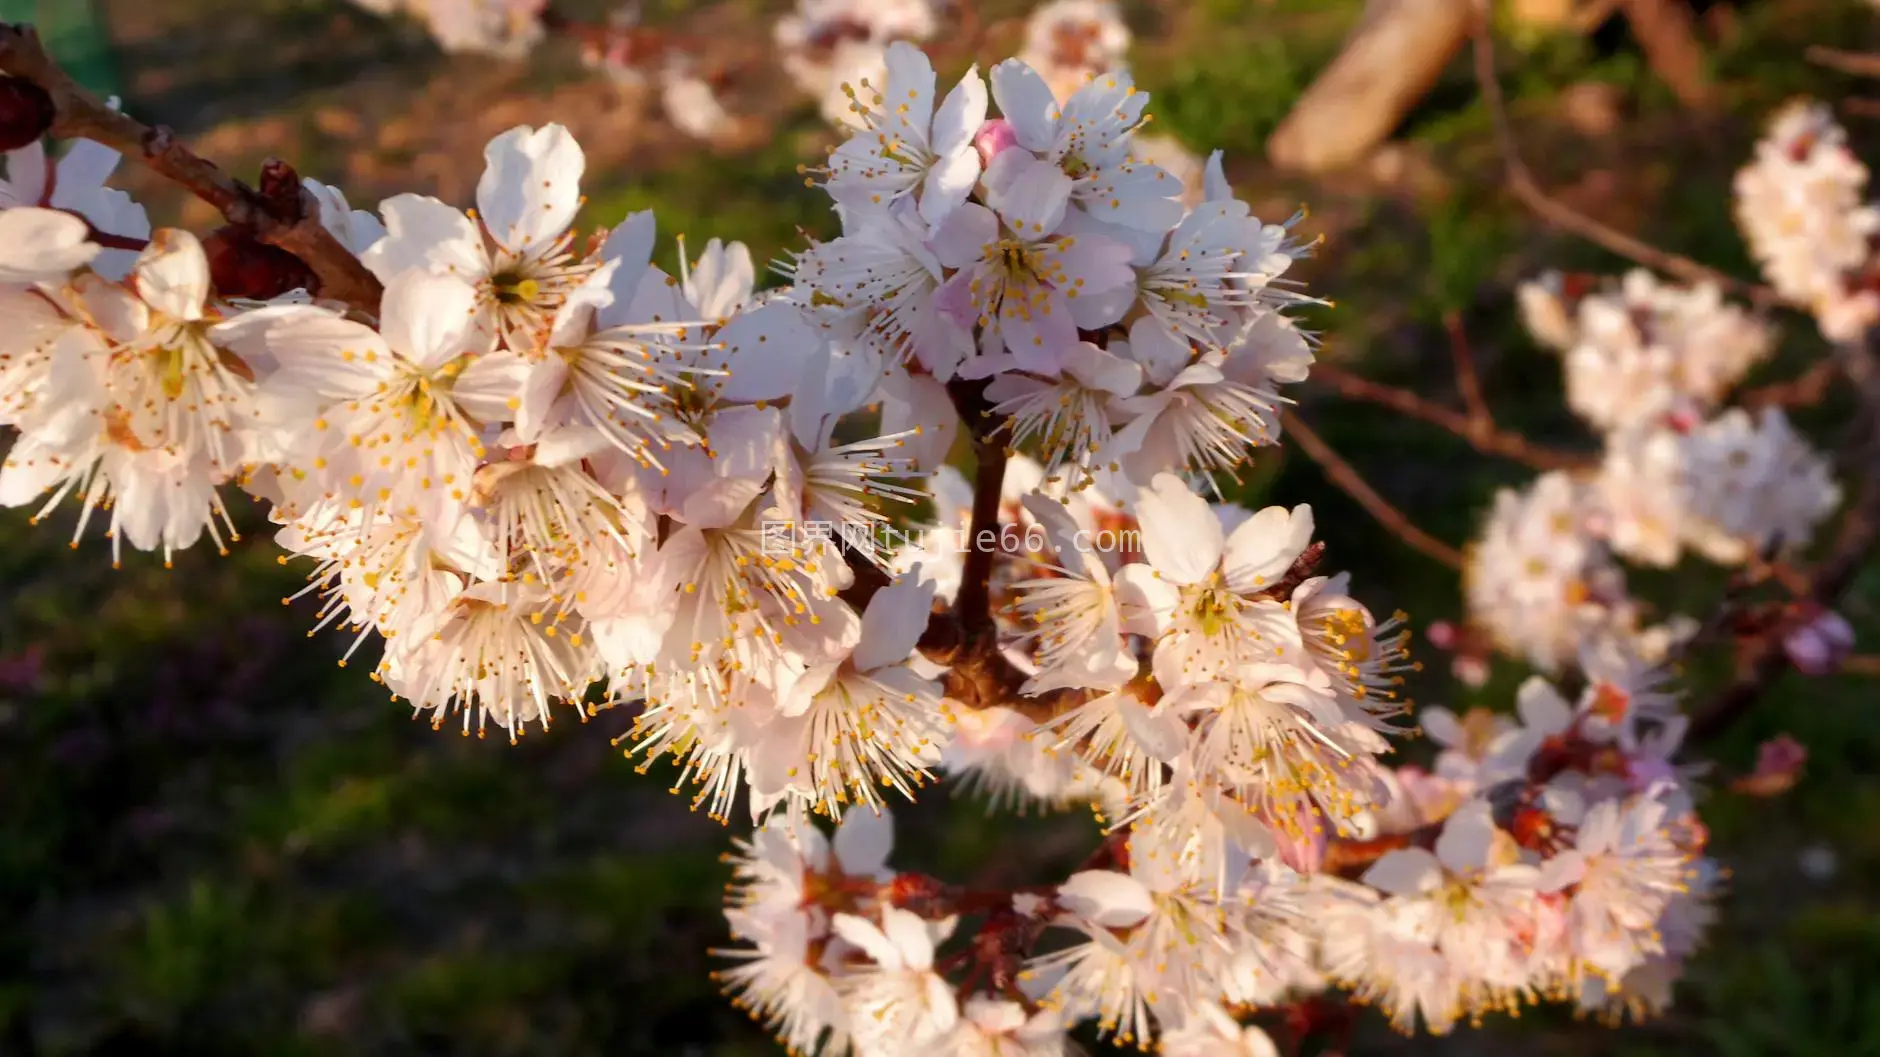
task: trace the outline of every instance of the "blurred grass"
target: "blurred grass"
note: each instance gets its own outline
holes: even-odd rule
[[[168,574],[140,555],[112,573],[100,539],[66,550],[67,516],[32,530],[18,513],[0,521],[0,894],[12,912],[0,930],[0,1054],[407,1054],[771,1054],[777,1050],[716,995],[708,979],[727,836],[609,750],[610,718],[509,746],[459,739],[412,722],[354,667],[333,668],[343,642],[305,637],[307,607],[281,607],[299,574],[276,564],[259,516],[232,558],[186,553]],[[1138,3],[1138,80],[1155,93],[1157,124],[1195,149],[1226,147],[1236,182],[1266,216],[1306,199],[1332,240],[1302,272],[1338,306],[1309,314],[1332,355],[1444,398],[1449,379],[1441,316],[1462,312],[1501,419],[1565,443],[1585,443],[1560,408],[1557,366],[1521,335],[1510,300],[1512,283],[1548,265],[1615,272],[1623,262],[1541,228],[1502,195],[1486,124],[1460,63],[1409,121],[1405,151],[1437,177],[1428,187],[1346,173],[1311,185],[1262,170],[1259,145],[1356,17],[1357,0],[1199,0],[1191,5]],[[1545,1010],[1439,1042],[1398,1042],[1369,1026],[1359,1053],[1858,1056],[1880,1052],[1879,725],[1866,682],[1789,680],[1714,748],[1722,779],[1751,765],[1758,739],[1787,730],[1812,750],[1805,784],[1778,801],[1713,796],[1705,811],[1734,882],[1720,922],[1665,1021],[1615,1034]],[[1768,109],[1799,90],[1844,92],[1852,85],[1800,62],[1805,42],[1872,43],[1876,21],[1856,0],[1767,0],[1742,6],[1738,31],[1712,54],[1728,106],[1702,118],[1679,110],[1623,42],[1534,38],[1503,60],[1527,153],[1546,183],[1619,226],[1741,274],[1749,269],[1729,218],[1728,180]],[[401,30],[315,0],[111,2],[111,28],[138,107],[196,130],[259,113],[286,119],[312,155],[341,149],[312,131],[321,107],[396,108],[396,85],[465,74]],[[589,174],[592,221],[655,207],[663,234],[744,239],[760,262],[831,228],[827,210],[795,171],[828,141],[806,105],[736,154],[651,149]],[[1465,540],[1492,491],[1524,476],[1426,427],[1338,404],[1308,387],[1303,412],[1389,496],[1440,537]],[[1245,484],[1246,501],[1313,502],[1334,566],[1350,569],[1377,609],[1406,608],[1417,625],[1459,615],[1455,579],[1380,532],[1308,462],[1283,449],[1263,457]],[[939,792],[902,811],[899,864],[992,883],[1044,879],[1080,858],[1094,832],[1087,818],[996,820]],[[715,33],[766,34],[776,4],[668,2],[648,10],[654,20],[700,18]],[[1562,121],[1562,90],[1591,80],[1614,87],[1623,109],[1614,132],[1589,138]],[[1420,701],[1503,707],[1523,672],[1504,662],[1479,692],[1445,682],[1432,654]],[[1880,633],[1880,573],[1868,571],[1849,606],[1864,643]],[[1688,568],[1653,581],[1663,599],[1702,600],[1715,582]],[[551,51],[518,90],[547,92],[569,80],[566,53]],[[1772,377],[1820,353],[1801,325]],[[1836,860],[1832,877],[1809,880],[1798,857],[1826,848]],[[1691,672],[1700,690],[1722,673]],[[1600,171],[1613,186],[1579,186]]]

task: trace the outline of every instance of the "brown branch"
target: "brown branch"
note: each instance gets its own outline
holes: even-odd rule
[[[1834,380],[1840,376],[1840,366],[1832,359],[1824,358],[1796,377],[1782,382],[1771,383],[1747,390],[1741,395],[1741,401],[1749,410],[1758,411],[1766,407],[1796,407],[1817,405],[1830,390]]]
[[[1806,601],[1833,610],[1880,541],[1880,361],[1880,330],[1870,331],[1865,342],[1838,348],[1837,361],[1859,394],[1861,407],[1847,448],[1847,462],[1858,479],[1854,499],[1843,516],[1838,534],[1827,555],[1809,572]],[[1693,744],[1712,738],[1745,714],[1790,666],[1782,642],[1789,628],[1780,624],[1761,633],[1742,653],[1736,678],[1706,705],[1694,711],[1688,739]]]
[[[1841,663],[1840,670],[1846,673],[1864,676],[1880,676],[1880,656],[1868,654],[1850,656]]]
[[[319,205],[308,192],[298,193],[291,209],[243,184],[179,143],[169,128],[148,126],[112,109],[73,80],[47,53],[32,25],[0,23],[0,70],[38,85],[50,95],[57,113],[49,133],[58,138],[88,138],[135,158],[218,209],[231,223],[252,229],[261,241],[284,250],[303,260],[319,281],[318,295],[346,303],[366,313],[376,315],[382,290],[380,283],[319,221]]]
[[[1841,72],[1863,77],[1880,77],[1880,53],[1857,52],[1812,45],[1804,52],[1808,62]]]
[[[973,502],[960,588],[953,606],[969,646],[976,639],[989,636],[993,629],[990,601],[990,581],[994,558],[999,550],[999,518],[1007,455],[1004,441],[998,436],[1000,424],[991,420],[991,405],[985,396],[986,383],[955,379],[947,384],[948,392],[962,423],[972,441],[976,459]]]
[[[1283,429],[1311,459],[1320,465],[1329,480],[1353,498],[1382,525],[1415,550],[1453,569],[1460,569],[1464,563],[1458,550],[1423,531],[1373,489],[1354,468],[1331,448],[1295,414],[1287,412],[1282,415]]]
[[[1457,387],[1466,408],[1472,432],[1491,432],[1495,429],[1492,413],[1486,400],[1474,361],[1473,352],[1459,313],[1452,311],[1445,314],[1444,322],[1449,338]]]
[[[1587,468],[1595,463],[1593,456],[1536,445],[1519,434],[1497,428],[1492,424],[1432,402],[1410,390],[1367,379],[1336,365],[1321,360],[1313,365],[1310,378],[1328,385],[1342,396],[1385,406],[1406,416],[1438,426],[1466,440],[1480,452],[1510,459],[1541,470]]]
[[[1622,0],[1625,14],[1653,72],[1666,83],[1686,106],[1702,106],[1711,99],[1712,91],[1705,75],[1703,51],[1695,37],[1693,14],[1684,0]]]
[[[1661,250],[1575,210],[1544,192],[1521,156],[1498,77],[1494,41],[1484,3],[1478,2],[1479,17],[1474,32],[1474,70],[1485,104],[1489,110],[1498,147],[1503,159],[1506,179],[1514,196],[1544,220],[1622,257],[1692,283],[1714,283],[1728,293],[1743,297],[1760,306],[1769,307],[1783,303],[1772,287],[1741,280],[1683,256]]]

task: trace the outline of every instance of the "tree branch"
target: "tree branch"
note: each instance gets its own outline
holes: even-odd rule
[[[999,517],[1007,458],[1004,441],[998,436],[999,424],[991,421],[991,406],[985,395],[986,383],[954,379],[946,387],[965,430],[971,438],[976,458],[974,494],[962,579],[954,607],[968,644],[994,630],[990,605],[990,580],[994,558],[999,548]]]
[[[1880,77],[1880,53],[1863,53],[1812,45],[1805,52],[1805,57],[1810,62],[1836,71],[1864,77]]]
[[[1585,468],[1595,464],[1592,456],[1536,445],[1519,434],[1499,429],[1490,422],[1436,404],[1410,390],[1364,378],[1336,365],[1321,360],[1312,366],[1310,380],[1323,382],[1344,397],[1379,404],[1406,416],[1438,426],[1466,440],[1482,453],[1511,459],[1540,470]]]
[[[1474,33],[1474,70],[1484,102],[1489,110],[1508,185],[1514,196],[1545,221],[1632,261],[1692,283],[1714,283],[1728,293],[1741,296],[1764,308],[1784,303],[1771,287],[1735,278],[1686,257],[1664,251],[1572,209],[1544,192],[1521,157],[1498,77],[1493,35],[1484,0],[1478,0],[1478,18]]]
[[[1412,548],[1452,569],[1460,569],[1464,561],[1458,550],[1423,531],[1380,495],[1339,455],[1293,413],[1285,411],[1282,415],[1283,429],[1307,455],[1320,465],[1329,480],[1354,499],[1381,524]]]
[[[1465,406],[1472,432],[1493,432],[1495,428],[1491,410],[1486,400],[1474,361],[1473,352],[1459,313],[1452,311],[1445,314],[1444,322],[1449,338],[1457,387]]]
[[[1654,73],[1667,84],[1686,106],[1702,106],[1712,97],[1711,87],[1705,76],[1703,52],[1694,35],[1692,12],[1683,0],[1623,0],[1622,6],[1635,38],[1641,46]]]
[[[49,133],[56,138],[88,138],[133,157],[218,209],[231,223],[252,229],[261,241],[291,253],[305,263],[318,280],[320,296],[341,301],[371,315],[377,314],[382,288],[376,277],[319,222],[319,205],[307,192],[299,191],[291,203],[283,203],[255,191],[181,145],[169,128],[148,126],[112,109],[77,83],[48,55],[32,25],[0,23],[0,70],[44,88],[53,101],[56,115]]]
[[[1788,407],[1811,406],[1819,403],[1829,391],[1832,383],[1841,373],[1840,367],[1833,358],[1823,358],[1795,377],[1782,382],[1771,383],[1744,391],[1739,399],[1749,410],[1758,411],[1766,407]]]

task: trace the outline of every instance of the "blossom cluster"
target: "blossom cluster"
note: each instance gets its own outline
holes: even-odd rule
[[[1578,277],[1550,273],[1518,290],[1522,315],[1535,339],[1561,353],[1568,406],[1604,440],[1599,466],[1587,472],[1552,471],[1523,489],[1499,494],[1464,572],[1472,618],[1500,647],[1549,671],[1570,663],[1587,636],[1622,634],[1647,656],[1662,656],[1695,627],[1686,617],[1644,627],[1618,559],[1668,569],[1689,552],[1725,566],[1778,558],[1807,548],[1818,526],[1840,505],[1841,491],[1828,461],[1792,428],[1780,406],[1729,407],[1731,393],[1774,349],[1778,330],[1766,315],[1730,305],[1715,284],[1675,286],[1638,269],[1605,288]],[[1875,210],[1857,203],[1865,175],[1823,109],[1796,105],[1782,112],[1737,182],[1739,224],[1776,291],[1814,313],[1829,337],[1847,337],[1873,322],[1854,302],[1873,298],[1850,283],[1867,260]]]
[[[967,892],[888,867],[893,833],[886,815],[850,814],[830,839],[813,824],[778,816],[740,845],[727,912],[736,945],[720,978],[741,1006],[776,1032],[792,1053],[1057,1055],[1075,1052],[1068,1034],[1090,1019],[1105,1038],[1186,1055],[1273,1055],[1273,1040],[1227,1011],[1280,1005],[1336,986],[1377,1007],[1399,1028],[1448,1032],[1456,1023],[1547,997],[1609,1019],[1661,1012],[1682,965],[1709,922],[1722,871],[1703,854],[1707,835],[1693,813],[1688,775],[1670,763],[1685,724],[1654,674],[1610,645],[1587,658],[1594,679],[1575,702],[1538,676],[1520,688],[1518,717],[1426,709],[1425,726],[1443,748],[1432,771],[1377,772],[1392,798],[1362,820],[1367,836],[1394,847],[1356,877],[1323,869],[1328,830],[1316,827],[1281,847],[1236,848],[1216,871],[1202,870],[1183,843],[1139,826],[1061,884],[1003,893]],[[962,913],[986,918],[973,943],[953,954]]]
[[[486,54],[512,57],[524,54],[541,40],[545,32],[542,17],[549,0],[352,0],[358,5],[381,16],[400,15],[418,20],[444,51],[452,53]]]
[[[1850,341],[1880,320],[1880,258],[1874,250],[1880,233],[1880,206],[1865,200],[1868,171],[1847,146],[1845,134],[1826,105],[1798,99],[1778,114],[1752,160],[1736,178],[1736,216],[1752,253],[1779,294],[1813,311],[1824,335],[1833,341]]]

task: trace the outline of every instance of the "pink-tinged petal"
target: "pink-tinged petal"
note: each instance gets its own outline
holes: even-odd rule
[[[1085,386],[1119,396],[1134,395],[1141,385],[1144,373],[1140,364],[1116,355],[1091,343],[1079,341],[1067,348],[1063,356],[1064,371]]]
[[[938,94],[935,71],[928,57],[921,49],[906,41],[894,41],[886,50],[884,57],[886,92],[893,97],[886,100],[890,127],[888,131],[891,138],[897,133],[915,143],[925,143],[931,126],[935,103]]]
[[[1541,893],[1555,892],[1577,883],[1584,877],[1586,867],[1585,856],[1576,849],[1567,849],[1554,857],[1542,863],[1534,887]]]
[[[473,418],[484,424],[508,421],[520,403],[520,399],[531,373],[531,365],[522,357],[512,352],[502,351],[478,356],[460,373],[451,385],[451,397]]]
[[[1068,303],[1060,291],[1046,290],[1042,303],[1026,310],[1013,307],[1013,294],[1009,292],[999,320],[999,328],[1007,347],[1022,370],[1053,376],[1059,373],[1064,353],[1078,342],[1076,326],[1071,317]]]
[[[71,141],[56,164],[57,186],[54,192],[53,205],[64,206],[60,199],[63,194],[88,192],[102,187],[117,169],[122,157],[119,151],[92,140],[82,138]],[[14,155],[9,155],[9,175],[17,184],[21,171],[15,168]],[[42,186],[44,180],[42,168],[40,179]],[[40,161],[43,167],[43,152]]]
[[[1492,819],[1491,809],[1486,801],[1474,800],[1457,809],[1446,821],[1435,845],[1435,855],[1443,865],[1456,872],[1479,870],[1486,866],[1497,830]]]
[[[1436,743],[1447,748],[1457,748],[1468,743],[1468,735],[1453,711],[1440,706],[1422,708],[1417,715],[1418,722],[1425,734]]]
[[[926,922],[913,912],[891,907],[883,907],[883,931],[899,953],[901,964],[911,971],[926,971],[932,967],[934,944]]]
[[[979,309],[972,286],[974,275],[972,270],[960,270],[936,290],[933,300],[933,306],[941,318],[959,332],[969,334],[978,321]]]
[[[361,262],[386,284],[407,270],[422,269],[456,273],[474,282],[486,275],[489,267],[480,232],[473,221],[459,210],[433,197],[402,193],[380,204],[387,235],[361,254]]]
[[[176,229],[164,229],[157,232],[141,255],[133,272],[133,283],[140,297],[156,311],[176,320],[199,320],[202,316],[211,283],[207,259],[201,244],[192,233]]]
[[[580,183],[586,162],[581,148],[563,125],[551,124],[538,130],[522,125],[498,136],[485,147],[486,167],[477,187],[477,201],[483,225],[497,243],[515,254],[544,249],[568,229],[580,207]]]
[[[1442,881],[1442,867],[1435,854],[1424,848],[1406,848],[1393,850],[1380,857],[1362,876],[1363,883],[1388,894],[1414,897],[1435,889]]]
[[[715,238],[709,241],[704,251],[690,270],[686,280],[687,297],[698,307],[705,320],[717,320],[727,318],[751,298],[755,285],[755,271],[748,248],[740,242],[725,243]]]
[[[843,874],[853,877],[872,877],[884,870],[894,847],[894,830],[892,815],[885,808],[874,811],[854,810],[845,815],[834,836],[833,849]]]
[[[647,210],[633,213],[613,229],[602,246],[600,255],[603,260],[617,263],[617,268],[609,285],[615,304],[623,306],[631,303],[650,265],[656,237],[656,222],[654,212]],[[603,318],[602,326],[618,325],[621,320]]]
[[[1137,277],[1130,263],[1129,247],[1120,242],[1101,235],[1084,234],[1058,240],[1054,246],[1047,245],[1046,256],[1061,269],[1061,282],[1067,288],[1076,288],[1080,299],[1105,293],[1120,288],[1133,287]]]
[[[1523,682],[1517,690],[1516,709],[1524,724],[1538,735],[1547,736],[1563,732],[1572,724],[1573,708],[1551,683],[1541,676],[1533,676]]]
[[[6,153],[6,177],[0,184],[0,208],[34,207],[48,205],[64,209],[65,203],[55,201],[46,202],[46,195],[48,170],[47,159],[43,142],[36,140],[23,147]]]
[[[422,370],[435,370],[465,354],[483,351],[472,337],[476,318],[477,290],[463,279],[419,271],[407,271],[387,284],[382,304],[381,332],[392,349]]]
[[[966,268],[979,262],[989,246],[999,240],[999,220],[992,211],[976,203],[967,202],[951,212],[938,224],[928,245],[942,265],[952,268]]]
[[[1144,315],[1131,325],[1128,355],[1143,366],[1144,374],[1151,383],[1165,386],[1187,365],[1193,354],[1192,345],[1185,339],[1178,337],[1151,315]]]
[[[924,178],[919,204],[919,214],[930,223],[939,223],[964,202],[979,179],[982,169],[980,154],[970,146],[938,157]]]
[[[981,128],[985,125],[988,106],[988,91],[985,81],[975,64],[948,94],[934,117],[930,145],[935,154],[944,158],[972,145]]]
[[[0,283],[29,283],[62,279],[68,273],[92,261],[99,253],[100,247],[89,241],[89,228],[84,220],[66,213],[38,208],[24,207],[0,211]]]
[[[1147,164],[1127,164],[1108,171],[1109,183],[1104,193],[1108,198],[1094,201],[1087,197],[1079,200],[1099,220],[1150,233],[1159,238],[1182,221],[1185,209],[1179,198],[1183,189],[1180,181],[1159,167]]]
[[[737,314],[713,338],[723,344],[725,361],[731,375],[723,380],[722,399],[741,403],[777,399],[795,392],[812,357],[827,346],[819,330],[813,329],[800,308],[787,302],[774,301]]]
[[[677,511],[678,518],[687,524],[704,529],[725,527],[735,522],[763,490],[762,482],[743,477],[708,480],[682,496]]]
[[[1260,510],[1236,528],[1226,543],[1223,566],[1230,588],[1243,593],[1250,593],[1268,586],[1282,577],[1311,541],[1314,524],[1309,506],[1302,505],[1289,511],[1282,507],[1270,507]]]
[[[1121,694],[1116,703],[1117,713],[1132,740],[1150,757],[1165,763],[1175,763],[1188,749],[1188,730],[1174,707],[1152,709],[1142,704],[1132,694]]]
[[[1172,583],[1157,576],[1151,566],[1141,563],[1131,563],[1124,566],[1113,578],[1124,629],[1129,633],[1154,638],[1166,630],[1178,599],[1178,591]]]
[[[877,591],[870,600],[863,616],[861,637],[850,660],[858,670],[869,671],[905,661],[913,651],[932,616],[933,584],[913,576],[903,575],[892,584]]]
[[[1073,874],[1057,891],[1058,903],[1071,912],[1097,925],[1107,928],[1128,928],[1140,923],[1155,910],[1150,891],[1130,875],[1112,871],[1092,870]]]
[[[745,478],[761,484],[768,479],[775,468],[777,444],[782,428],[782,422],[778,408],[731,407],[714,415],[707,429],[712,455],[711,465],[715,475],[724,478]]]
[[[612,304],[615,296],[611,287],[621,262],[609,260],[604,262],[570,293],[555,315],[547,340],[550,349],[581,346],[593,333],[597,314]]]
[[[902,969],[901,953],[883,930],[865,919],[854,915],[838,913],[832,917],[831,926],[838,937],[857,948],[882,967],[888,969]]]
[[[1050,149],[1055,138],[1060,108],[1049,86],[1030,66],[1017,59],[1007,59],[994,67],[991,76],[993,97],[1001,113],[1012,125],[1021,145],[1031,151],[1042,152]]]
[[[1234,199],[1233,189],[1225,177],[1223,166],[1223,151],[1215,150],[1209,155],[1204,170],[1204,201],[1225,201]]]
[[[1037,239],[1056,230],[1063,219],[1069,203],[1072,181],[1060,168],[1025,151],[1006,151],[993,160],[983,175],[987,203],[1012,230],[1027,239]]]
[[[1191,584],[1199,582],[1215,570],[1222,556],[1224,543],[1221,525],[1206,501],[1196,494],[1176,475],[1165,473],[1156,476],[1139,498],[1137,510],[1145,556],[1164,578],[1176,584]]]

